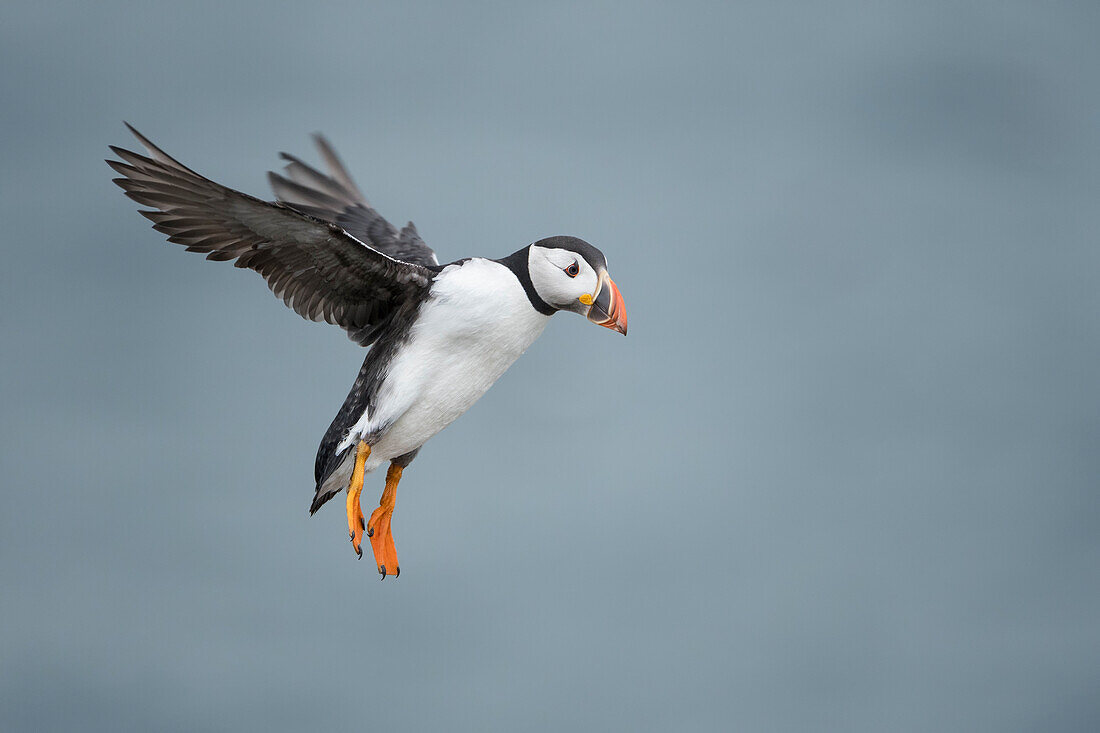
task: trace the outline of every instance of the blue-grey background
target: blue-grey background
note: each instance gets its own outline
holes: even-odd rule
[[[1100,11],[1095,4],[1039,3],[221,3],[5,3],[0,12],[0,218],[3,222],[0,570],[0,730],[664,730],[857,731],[1100,730]],[[261,195],[280,149],[315,159],[307,133],[326,131],[377,208],[399,225],[411,217],[442,258],[504,255],[544,235],[574,233],[605,249],[631,315],[627,339],[564,314],[473,410],[428,445],[402,482],[394,528],[403,574],[384,583],[349,549],[341,501],[308,518],[314,451],[363,357],[338,329],[303,322],[273,299],[259,278],[167,245],[110,182],[106,144],[129,144],[125,118],[190,166],[228,185]]]

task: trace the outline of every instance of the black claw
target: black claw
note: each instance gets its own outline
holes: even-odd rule
[[[373,528],[366,528],[366,533],[368,537],[373,537],[374,533],[374,532]]]
[[[362,550],[360,546],[359,548],[355,548],[357,553],[357,559],[361,560],[362,556]]]
[[[361,516],[360,519],[361,528],[365,529],[366,525],[365,526],[365,521],[364,517]]]
[[[386,569],[384,565],[381,565],[380,568],[381,578],[379,579],[384,580],[387,574],[387,573]]]
[[[395,576],[394,574],[395,579],[399,577],[400,573],[400,566],[397,566]]]

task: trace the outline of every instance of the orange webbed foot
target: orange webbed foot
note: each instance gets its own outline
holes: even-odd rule
[[[375,509],[366,525],[366,532],[370,540],[378,571],[383,579],[390,573],[399,578],[400,570],[391,529],[391,520],[396,500],[396,490],[403,469],[392,462],[387,473],[385,489],[381,498],[379,507]]]
[[[367,532],[375,558],[378,571],[384,580],[387,574],[392,574],[396,577],[400,572],[391,527],[392,510],[379,507],[372,513]]]
[[[364,475],[364,465],[371,452],[370,446],[363,442],[359,442],[357,449],[355,467],[347,491],[346,510],[350,539],[358,558],[362,557],[361,543],[365,525],[360,500]]]
[[[354,522],[354,526],[350,526],[352,522],[349,522],[349,538],[357,555],[361,560],[362,554],[362,549],[361,544],[364,531],[364,519],[360,508],[356,510],[349,510],[349,517],[353,513],[358,513],[358,520]]]

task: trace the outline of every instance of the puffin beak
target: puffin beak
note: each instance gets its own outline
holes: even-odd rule
[[[627,333],[627,316],[623,299],[620,291],[605,271],[601,271],[598,283],[598,290],[587,315],[588,320],[598,325],[615,330],[624,335]]]

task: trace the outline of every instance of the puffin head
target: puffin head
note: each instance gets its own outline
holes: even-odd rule
[[[587,317],[591,322],[617,331],[625,335],[627,331],[627,317],[622,296],[607,272],[606,258],[598,249],[581,239],[567,236],[556,236],[537,241],[527,248],[527,267],[533,288],[538,297],[553,309],[574,312]]]

